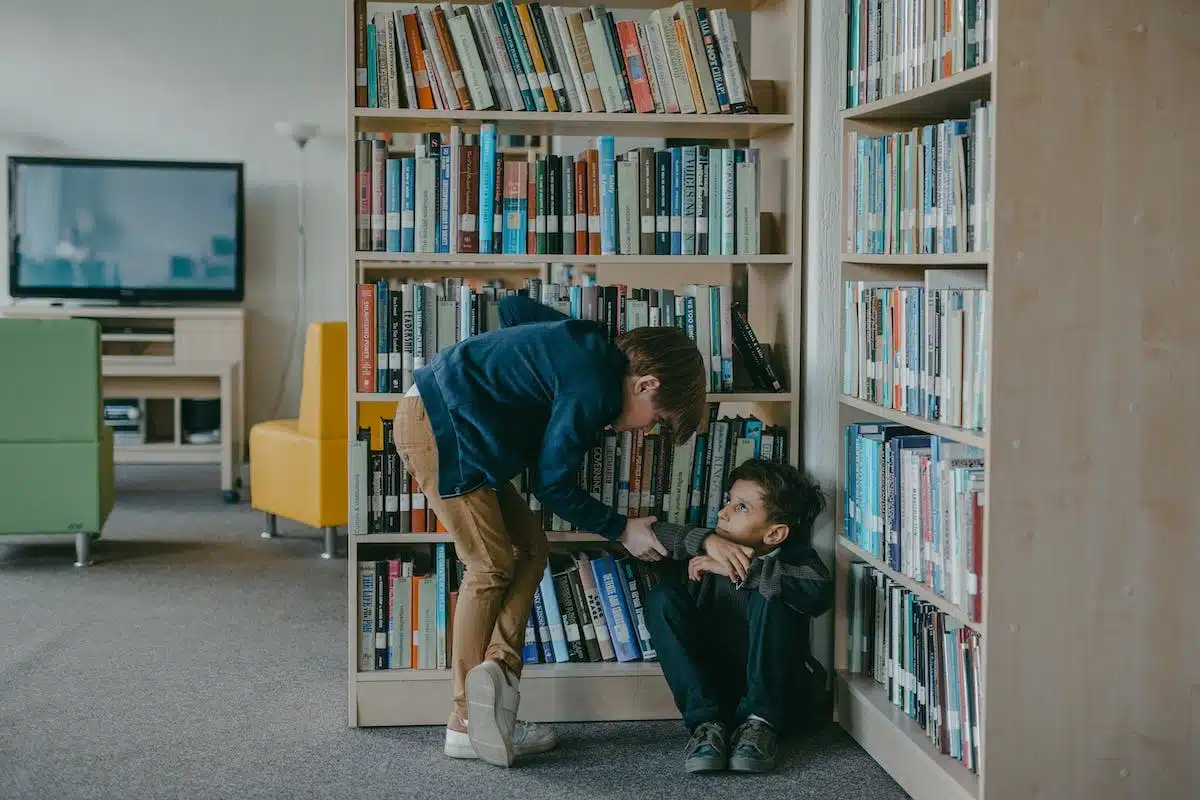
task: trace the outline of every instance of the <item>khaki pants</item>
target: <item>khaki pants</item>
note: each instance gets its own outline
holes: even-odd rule
[[[467,720],[466,674],[485,659],[494,659],[506,664],[515,676],[521,673],[524,638],[536,591],[542,578],[549,550],[546,534],[526,502],[509,482],[498,488],[485,487],[461,496],[441,499],[438,493],[438,461],[436,444],[420,396],[410,396],[399,401],[394,429],[398,455],[424,492],[426,501],[453,537],[457,556],[467,567],[459,591],[453,623],[452,664],[455,713]]]

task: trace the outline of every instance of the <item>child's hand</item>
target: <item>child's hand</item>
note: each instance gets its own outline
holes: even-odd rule
[[[623,534],[620,538],[620,542],[630,554],[639,559],[647,561],[657,561],[668,554],[666,549],[651,529],[651,525],[656,521],[656,517],[628,518]]]
[[[704,538],[702,548],[706,555],[722,565],[724,574],[737,581],[744,581],[749,570],[750,558],[753,552],[750,548],[725,539],[718,534],[714,533]]]
[[[709,573],[728,576],[728,571],[722,564],[710,556],[704,555],[692,557],[688,565],[688,574],[690,579],[694,581],[699,581],[705,573]]]

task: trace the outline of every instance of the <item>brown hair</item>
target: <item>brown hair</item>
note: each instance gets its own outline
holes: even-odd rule
[[[617,344],[629,360],[631,374],[635,377],[656,377],[659,382],[654,405],[674,431],[676,442],[682,443],[692,436],[698,428],[706,405],[707,382],[704,361],[698,349],[681,327],[640,327],[626,332],[617,338]]]

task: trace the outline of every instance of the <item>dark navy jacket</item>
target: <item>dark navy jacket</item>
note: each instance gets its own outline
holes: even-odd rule
[[[463,495],[484,485],[499,486],[529,467],[533,481],[531,488],[546,509],[580,528],[616,540],[624,530],[625,518],[578,486],[579,471],[596,435],[621,414],[628,360],[597,323],[571,319],[524,296],[508,296],[499,301],[501,329],[474,336],[449,347],[413,375],[437,441],[440,497]]]

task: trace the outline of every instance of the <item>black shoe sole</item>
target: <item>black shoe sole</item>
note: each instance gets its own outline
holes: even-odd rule
[[[753,773],[758,773],[758,774],[770,772],[774,769],[774,761],[767,761],[735,757],[731,757],[729,761],[729,769],[734,772]]]

